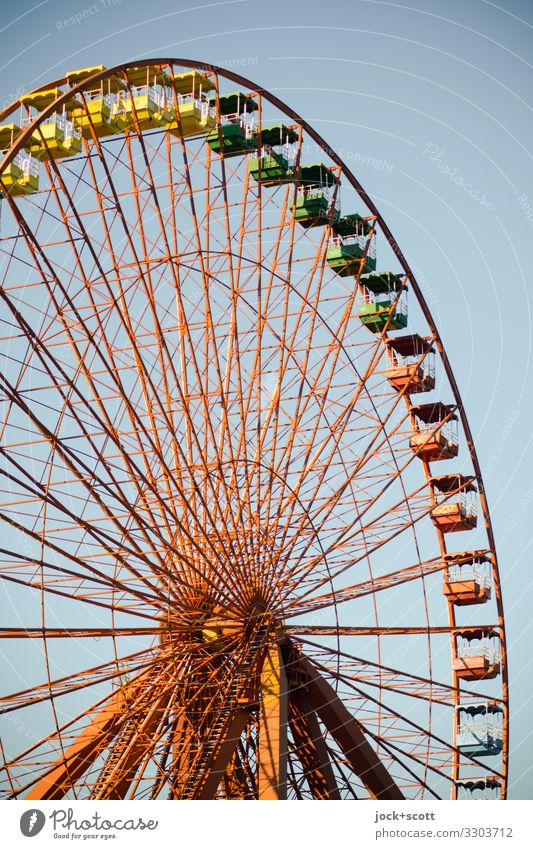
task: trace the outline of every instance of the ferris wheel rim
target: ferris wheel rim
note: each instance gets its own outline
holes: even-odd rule
[[[21,132],[0,165],[0,175],[38,125],[65,103],[68,99],[91,83],[97,83],[114,74],[126,71],[131,67],[176,66],[211,72],[254,91],[299,124],[302,128],[340,169],[340,173],[344,176],[373,215],[409,281],[431,332],[456,403],[480,495],[486,532],[491,554],[502,647],[502,679],[503,701],[506,707],[505,718],[508,724],[508,671],[506,657],[504,615],[498,561],[492,524],[476,448],[459,389],[441,337],[420,287],[411,268],[381,214],[370,197],[345,163],[318,133],[296,112],[275,95],[246,78],[222,67],[192,59],[168,58],[153,58],[126,62],[101,71],[73,86],[42,111],[37,120]],[[507,724],[506,745],[503,758],[505,775],[510,731]],[[1,120],[20,103],[20,98],[5,109],[0,116]],[[66,77],[46,85],[62,84],[67,81]]]

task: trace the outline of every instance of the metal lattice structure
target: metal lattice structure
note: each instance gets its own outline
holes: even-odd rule
[[[18,99],[0,115],[1,263],[2,540],[0,574],[8,625],[0,630],[9,662],[0,706],[3,718],[1,787],[4,798],[260,798],[506,798],[508,722],[504,621],[494,540],[473,440],[445,350],[414,275],[374,204],[340,159],[311,127],[277,98],[234,73],[188,60],[156,59],[117,67],[81,69]]]

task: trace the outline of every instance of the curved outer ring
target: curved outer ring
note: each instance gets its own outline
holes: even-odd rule
[[[53,113],[74,95],[86,88],[89,82],[98,83],[111,75],[125,71],[131,67],[156,66],[179,66],[220,75],[263,97],[301,126],[305,131],[340,169],[342,174],[352,186],[375,217],[381,230],[407,276],[431,331],[456,403],[475,474],[492,558],[494,588],[497,607],[501,646],[501,668],[504,709],[503,725],[504,739],[502,755],[502,799],[506,799],[507,785],[509,738],[508,677],[506,644],[501,587],[494,535],[480,467],[471,431],[457,383],[439,333],[414,274],[385,221],[370,197],[343,161],[316,131],[297,113],[276,96],[246,78],[215,65],[190,59],[154,58],[123,63],[88,77],[62,94],[39,115],[40,121]],[[0,175],[34,131],[35,124],[31,124],[20,133],[0,164]],[[20,97],[0,112],[0,122],[13,111],[21,102]],[[62,77],[41,87],[35,91],[58,87],[67,83],[67,77]],[[449,605],[450,624],[454,623],[453,607]],[[443,534],[439,532],[440,543],[443,550]],[[424,464],[427,478],[428,474],[427,464]]]

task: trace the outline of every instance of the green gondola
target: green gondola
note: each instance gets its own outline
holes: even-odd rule
[[[363,260],[364,249],[356,242],[339,245],[332,245],[327,248],[326,255],[326,260],[329,266],[338,274],[342,277],[351,276],[355,276],[361,273],[367,274],[376,270],[376,260],[367,255]]]
[[[292,173],[288,160],[280,154],[272,152],[259,158],[255,157],[249,159],[249,172],[251,177],[263,186],[272,186],[286,182],[291,179]]]
[[[255,146],[255,135],[247,135],[246,130],[240,123],[232,123],[216,127],[207,135],[207,143],[214,152],[221,153],[224,158],[240,155],[251,151]]]

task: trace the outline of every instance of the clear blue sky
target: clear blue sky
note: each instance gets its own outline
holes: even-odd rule
[[[236,0],[196,4],[189,0],[70,0],[22,1],[3,10],[1,30],[1,103],[72,68],[153,56],[197,58],[229,67],[277,94],[309,121],[344,158],[379,206],[419,279],[443,336],[465,402],[485,477],[501,563],[508,628],[512,690],[511,798],[533,798],[533,772],[531,620],[533,585],[531,554],[533,507],[531,329],[530,285],[533,232],[533,5],[522,0],[503,0],[498,4],[481,0],[408,0],[404,3],[375,0],[282,0]]]

